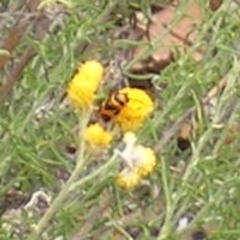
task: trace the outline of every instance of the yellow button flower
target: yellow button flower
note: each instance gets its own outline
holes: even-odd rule
[[[129,168],[124,168],[118,175],[117,180],[117,184],[121,187],[128,190],[132,189],[136,187],[140,184],[141,179],[138,173],[135,171]]]
[[[133,166],[136,171],[141,177],[145,177],[151,173],[153,171],[156,164],[156,158],[154,153],[152,149],[150,148],[145,147],[141,145],[137,145],[134,149],[132,158],[134,162]]]
[[[67,91],[67,96],[70,102],[73,106],[77,108],[82,109],[90,108],[95,97],[95,93],[99,86],[101,80],[103,76],[103,71],[104,71],[103,67],[99,62],[95,61],[87,61],[86,63],[81,66],[78,70],[78,71],[73,77],[68,86]]]
[[[103,76],[104,70],[103,66],[97,61],[93,60],[87,62],[81,66],[80,67],[78,71],[82,78],[87,79],[93,83],[91,84],[95,83],[97,85],[95,86],[96,88],[98,87],[101,80]]]
[[[145,177],[151,173],[156,165],[156,157],[153,150],[151,148],[145,147],[142,145],[136,145],[136,138],[135,134],[131,132],[126,132],[123,138],[123,142],[126,144],[124,149],[122,151],[118,150],[115,150],[122,159],[123,161],[124,167],[123,171],[119,174],[118,179],[118,185],[124,188],[129,189],[139,185],[141,179]]]
[[[135,130],[140,127],[145,119],[153,112],[154,106],[153,102],[146,92],[140,89],[127,87],[120,90],[119,93],[126,94],[128,101],[122,108],[120,112],[114,119],[115,122],[119,124],[123,131],[131,131]]]
[[[67,91],[67,96],[70,102],[75,108],[82,109],[90,108],[91,105],[95,97],[95,94],[93,90],[92,86],[90,82],[77,81],[78,75],[76,75],[70,83],[69,83]]]
[[[86,141],[92,145],[104,146],[108,146],[112,140],[113,137],[110,132],[107,132],[99,123],[95,123],[88,126],[84,133],[84,137],[85,141]]]

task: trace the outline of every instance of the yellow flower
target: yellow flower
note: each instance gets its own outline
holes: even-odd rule
[[[146,92],[140,89],[127,87],[120,90],[119,93],[126,94],[128,101],[122,108],[120,112],[114,119],[115,122],[119,124],[123,131],[130,131],[135,130],[141,126],[143,122],[153,111],[154,107],[153,102]]]
[[[119,174],[118,179],[118,185],[127,189],[132,188],[139,185],[141,179],[145,177],[151,173],[153,171],[156,164],[156,158],[154,152],[151,148],[145,147],[142,145],[136,145],[136,136],[131,132],[126,132],[123,138],[123,142],[126,144],[124,149],[122,151],[116,150],[115,150],[122,159],[124,164],[124,170]]]
[[[128,190],[137,187],[140,183],[141,179],[138,173],[135,171],[129,168],[124,168],[118,175],[117,179],[117,183],[119,186]]]
[[[103,66],[97,61],[93,60],[89,60],[91,61],[88,61],[79,68],[79,73],[82,79],[85,79],[91,82],[91,84],[95,86],[95,89],[97,89],[101,80],[103,76],[104,70]]]
[[[152,149],[150,148],[145,147],[141,145],[137,145],[134,149],[132,158],[134,162],[133,164],[134,168],[138,174],[142,177],[146,177],[148,175],[153,171],[156,164],[156,158],[154,153]]]
[[[95,97],[95,94],[92,87],[91,83],[82,81],[77,82],[78,75],[75,75],[75,76],[71,82],[69,83],[67,91],[67,96],[71,104],[76,108],[83,109],[90,108],[91,105]]]
[[[93,145],[104,146],[108,146],[112,140],[113,137],[110,132],[107,132],[99,123],[95,123],[88,126],[84,133],[84,140]]]
[[[103,76],[103,71],[104,71],[103,67],[99,62],[95,61],[87,61],[86,63],[81,66],[78,70],[78,71],[73,77],[68,86],[67,91],[67,96],[70,102],[74,107],[82,109],[85,109],[90,107],[95,97],[95,93],[99,86],[101,80]]]

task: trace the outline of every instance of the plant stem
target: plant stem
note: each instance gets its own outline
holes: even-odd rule
[[[96,179],[97,176],[105,172],[111,168],[115,163],[115,162],[117,155],[118,154],[114,154],[111,158],[111,159],[98,169],[92,173],[83,178],[78,181],[73,183],[69,188],[69,192],[76,190],[78,188],[88,182],[92,180],[92,179]]]
[[[114,154],[111,159],[98,169],[80,180],[76,182],[75,181],[81,171],[83,164],[78,164],[72,173],[70,177],[59,194],[54,201],[51,206],[45,213],[43,217],[40,220],[36,228],[33,233],[29,236],[28,240],[39,239],[39,237],[44,229],[52,218],[54,214],[58,211],[61,206],[61,205],[65,200],[70,192],[75,190],[86,183],[96,178],[96,177],[104,172],[110,168],[115,164],[115,159],[116,161],[117,154]],[[79,161],[79,163],[81,163],[84,161]]]
[[[162,177],[164,193],[166,200],[166,214],[164,223],[162,228],[161,233],[157,239],[157,240],[161,240],[166,238],[171,230],[171,220],[174,208],[174,207],[170,193],[169,185],[167,177],[167,171],[165,159],[162,156]]]
[[[55,213],[59,210],[62,204],[66,199],[69,193],[70,186],[72,185],[77,178],[81,172],[84,165],[85,161],[86,160],[84,156],[85,150],[85,143],[83,139],[81,139],[78,148],[79,152],[76,160],[76,164],[74,169],[71,175],[65,184],[60,192],[51,205],[46,211],[40,220],[37,225],[33,230],[33,231],[28,238],[28,240],[40,239],[39,238],[40,236],[43,231],[53,217]],[[90,113],[86,113],[81,116],[85,116],[80,121],[80,129],[79,131],[82,137],[82,133],[86,127],[89,120]]]
[[[39,237],[44,229],[52,218],[54,214],[58,211],[61,206],[62,203],[64,202],[68,195],[70,187],[75,180],[79,174],[81,170],[81,165],[77,165],[67,182],[65,184],[60,192],[49,208],[48,208],[31,235],[28,238],[28,240],[39,239]]]

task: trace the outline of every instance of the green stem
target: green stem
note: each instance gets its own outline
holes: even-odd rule
[[[49,208],[48,208],[36,227],[33,231],[33,232],[28,238],[28,240],[39,239],[40,236],[42,232],[52,218],[54,214],[58,211],[62,203],[63,202],[64,202],[67,197],[69,192],[69,188],[72,184],[78,175],[80,170],[79,168],[75,168],[75,169],[66,183],[59,194],[53,202]]]
[[[54,214],[58,211],[61,206],[61,204],[65,201],[67,197],[70,192],[75,190],[81,186],[94,179],[99,175],[101,174],[110,168],[115,164],[115,159],[116,161],[117,154],[114,154],[111,159],[98,169],[80,180],[76,182],[75,181],[81,171],[83,164],[77,164],[77,166],[64,186],[62,190],[56,198],[49,209],[46,211],[44,215],[40,220],[35,230],[30,236],[27,240],[39,239],[39,237],[44,229],[52,218]],[[79,163],[81,162],[82,163],[84,161],[79,161]]]
[[[40,236],[43,231],[53,217],[55,213],[59,210],[62,204],[66,199],[69,193],[69,190],[71,186],[78,177],[81,172],[84,165],[86,159],[84,157],[85,147],[85,143],[83,139],[80,142],[79,147],[79,151],[76,162],[75,168],[67,181],[60,192],[51,205],[46,211],[40,220],[37,225],[33,230],[33,231],[28,238],[28,240],[39,239]],[[80,135],[82,135],[82,133],[86,127],[89,120],[90,113],[84,113],[86,114],[82,114],[82,116],[86,116],[80,120]]]
[[[171,224],[171,220],[173,213],[174,207],[170,193],[169,185],[167,177],[167,169],[165,160],[162,157],[162,177],[164,193],[166,200],[166,214],[164,223],[162,228],[161,233],[157,239],[158,240],[160,240],[165,239],[168,235],[169,237],[169,232],[170,232],[172,228]]]
[[[112,168],[113,165],[115,165],[115,161],[116,161],[117,154],[114,154],[111,158],[111,159],[98,169],[92,173],[83,178],[76,182],[72,184],[69,188],[69,192],[76,190],[76,189],[85,184],[93,179],[96,179],[97,176],[103,173]]]

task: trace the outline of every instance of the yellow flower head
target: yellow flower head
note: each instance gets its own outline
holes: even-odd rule
[[[124,170],[119,174],[118,179],[118,184],[123,187],[127,189],[132,188],[139,185],[141,179],[145,177],[151,173],[153,171],[156,164],[156,158],[154,152],[151,148],[144,147],[143,145],[136,145],[136,137],[133,132],[128,132],[124,134],[123,140],[126,145],[124,149],[122,151],[116,150],[117,152],[124,162]]]
[[[135,130],[140,127],[145,119],[153,112],[154,106],[153,102],[146,92],[140,89],[127,87],[120,90],[119,93],[125,94],[127,96],[128,100],[127,104],[124,105],[120,112],[115,118],[114,120],[119,124],[124,131],[128,131]]]
[[[95,97],[95,94],[93,90],[92,86],[90,82],[78,81],[77,80],[79,77],[79,75],[75,75],[75,76],[71,82],[69,83],[67,91],[67,96],[70,102],[75,108],[82,109],[90,108],[91,105]]]
[[[86,141],[92,145],[104,146],[108,146],[112,140],[113,137],[110,132],[107,132],[99,123],[95,123],[88,126],[84,133],[84,137],[85,141]]]
[[[90,107],[95,97],[95,93],[99,86],[101,80],[103,76],[103,71],[104,71],[103,67],[99,62],[95,61],[87,61],[86,63],[81,66],[78,70],[78,71],[73,77],[68,86],[67,90],[67,94],[68,98],[74,107],[82,109],[85,109]]]
[[[141,179],[139,175],[136,171],[133,170],[128,168],[124,168],[118,175],[117,179],[117,183],[119,186],[128,190],[137,187],[140,183]]]
[[[103,66],[97,61],[93,60],[89,61],[88,61],[84,64],[79,67],[78,71],[82,79],[85,79],[91,82],[92,86],[93,85],[95,84],[95,88],[97,89],[101,80],[103,76],[104,70]]]
[[[145,147],[141,145],[137,145],[134,149],[132,158],[134,162],[133,166],[136,171],[141,177],[145,177],[151,173],[153,171],[156,164],[156,158],[154,153],[152,149],[150,148]]]

